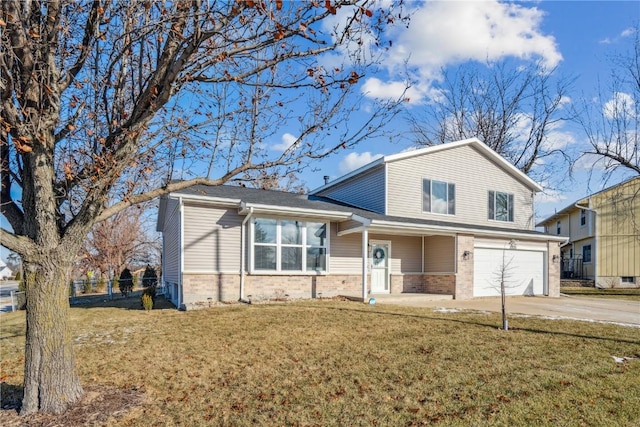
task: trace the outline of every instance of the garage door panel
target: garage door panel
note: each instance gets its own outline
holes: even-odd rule
[[[476,248],[474,252],[474,296],[500,296],[501,267],[504,263],[505,290],[507,295],[513,296],[518,295],[542,295],[544,291],[544,252],[536,251],[508,250],[480,248]]]

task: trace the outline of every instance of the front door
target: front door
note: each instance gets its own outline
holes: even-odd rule
[[[386,242],[372,242],[371,245],[372,250],[371,253],[371,293],[390,293],[389,280],[389,253],[390,243]]]

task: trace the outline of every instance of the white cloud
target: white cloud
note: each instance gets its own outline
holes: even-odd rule
[[[632,36],[636,33],[636,29],[632,27],[629,27],[622,31],[620,35],[622,37],[628,37]]]
[[[563,59],[553,36],[543,34],[540,28],[545,13],[535,7],[526,7],[520,4],[504,3],[493,0],[469,2],[447,1],[432,1],[418,4],[415,9],[408,29],[393,27],[388,36],[394,41],[385,62],[390,75],[396,75],[407,66],[421,87],[414,90],[416,94],[426,95],[431,82],[440,78],[441,68],[472,60],[482,62],[499,60],[506,57],[513,57],[523,60],[540,60],[545,67],[552,68]]]
[[[282,135],[281,139],[281,143],[273,145],[270,147],[274,150],[280,151],[284,151],[291,147],[296,141],[297,137],[293,136],[292,134],[286,133]]]
[[[396,100],[403,96],[411,103],[418,102],[423,96],[416,87],[412,87],[406,88],[406,84],[404,82],[394,81],[384,82],[376,77],[371,77],[366,80],[362,87],[362,93],[371,98],[382,99],[389,99]]]
[[[371,152],[364,152],[359,154],[355,152],[352,152],[345,156],[341,161],[339,165],[339,169],[340,173],[344,175],[365,165],[383,156],[382,154],[376,154],[372,155]]]
[[[613,119],[625,117],[633,117],[635,114],[635,103],[632,95],[622,92],[615,92],[610,100],[603,105],[603,114],[608,119]]]

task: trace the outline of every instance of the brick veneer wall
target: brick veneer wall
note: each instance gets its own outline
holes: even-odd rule
[[[245,275],[245,297],[255,301],[282,298],[309,298],[330,297],[340,295],[356,297],[362,297],[361,275],[352,275]],[[240,294],[240,274],[221,273],[219,274],[185,274],[183,278],[183,304],[188,308],[204,306],[208,303],[221,301],[226,302],[238,301]],[[455,287],[455,274],[391,274],[391,292],[395,294],[404,293],[420,293],[453,294]],[[370,288],[370,276],[367,282]]]
[[[474,253],[474,236],[458,234],[457,237],[457,245],[456,256],[457,272],[455,278],[455,286],[454,299],[469,299],[473,298],[474,266],[473,251]],[[463,259],[463,255],[466,250],[471,254],[468,260]]]
[[[548,272],[547,280],[548,288],[548,297],[560,297],[560,248],[558,242],[548,242],[547,258]],[[554,255],[557,261],[554,262]]]

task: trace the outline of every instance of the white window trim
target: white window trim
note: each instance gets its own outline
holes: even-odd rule
[[[588,215],[588,211],[585,209],[581,209],[580,212],[579,223],[580,221],[580,227],[583,228],[587,227],[589,222]],[[582,222],[582,216],[584,212],[585,223],[583,225]]]
[[[516,222],[515,199],[515,193],[511,193],[503,191],[494,190],[487,190],[487,197],[489,191],[492,191],[494,193],[493,198],[494,198],[493,203],[494,210],[493,214],[493,218],[488,218],[488,211],[486,216],[490,222],[494,222],[503,224],[508,223],[514,224]],[[507,194],[507,204],[509,200],[509,196],[512,196],[513,200],[513,206],[510,207],[513,212],[513,220],[502,220],[496,219],[496,207],[497,193]],[[507,210],[507,216],[509,211],[509,206]],[[486,208],[486,202],[485,205]]]
[[[256,275],[285,275],[290,276],[327,275],[331,272],[329,270],[330,258],[329,252],[330,244],[330,222],[321,220],[263,216],[256,216],[250,222],[249,243],[249,273]],[[255,241],[254,236],[256,219],[267,219],[276,220],[276,244],[272,243],[258,244],[258,246],[276,246],[276,270],[255,269]],[[286,244],[285,247],[298,247],[302,249],[302,257],[301,264],[304,270],[281,270],[281,251],[282,247],[281,238],[281,220],[288,221],[297,221],[303,224],[301,231],[302,242],[300,245]],[[310,245],[306,245],[306,226],[308,222],[323,223],[326,228],[325,246]],[[325,271],[311,270],[306,270],[306,248],[324,248],[326,252],[325,267]]]
[[[457,186],[455,182],[450,182],[426,177],[422,177],[420,190],[421,198],[421,213],[427,213],[433,215],[437,215],[447,217],[453,217],[457,215],[457,193],[456,188]],[[433,194],[433,182],[445,183],[447,187],[447,209],[448,211],[449,195],[449,185],[454,185],[454,194],[455,198],[454,205],[454,214],[446,213],[442,213],[424,210],[424,181],[429,179],[430,183],[430,198]],[[430,206],[433,206],[433,198],[430,201]]]

